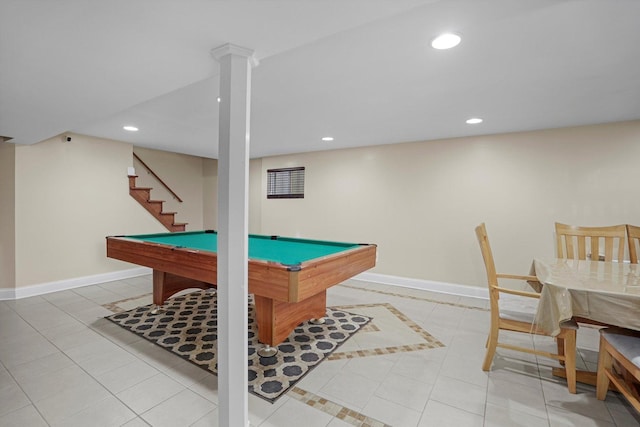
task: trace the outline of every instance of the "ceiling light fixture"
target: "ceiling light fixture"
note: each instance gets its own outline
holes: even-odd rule
[[[483,122],[483,119],[479,118],[469,118],[471,119],[467,119],[466,122],[468,124],[478,124]]]
[[[434,48],[439,50],[448,49],[452,48],[456,46],[461,42],[461,38],[459,35],[452,33],[446,33],[438,36],[432,40],[431,45]]]
[[[329,142],[334,140],[334,138],[332,137],[326,136],[328,137],[323,137],[322,140],[323,141]]]
[[[139,129],[137,127],[129,125],[125,125],[127,126],[123,126],[123,129],[130,132],[137,132]]]

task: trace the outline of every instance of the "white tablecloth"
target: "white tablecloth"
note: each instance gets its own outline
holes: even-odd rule
[[[575,316],[589,319],[607,324],[640,330],[640,266],[636,264],[609,262],[559,259],[535,259],[532,268],[539,281],[544,284],[537,311],[536,320],[540,328],[556,336],[560,332],[559,323]]]

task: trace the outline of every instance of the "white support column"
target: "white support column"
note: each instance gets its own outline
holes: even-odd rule
[[[220,62],[219,146],[218,173],[218,250],[217,254],[218,314],[218,364],[219,426],[224,427],[248,426],[247,330],[248,326],[248,189],[251,68],[255,62],[252,58],[253,50],[227,44],[211,50],[212,56]]]

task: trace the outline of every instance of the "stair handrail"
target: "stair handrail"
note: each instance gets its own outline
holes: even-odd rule
[[[173,197],[181,203],[184,201],[164,182],[135,152],[133,152],[133,156],[147,169],[147,171],[155,177],[173,196]]]

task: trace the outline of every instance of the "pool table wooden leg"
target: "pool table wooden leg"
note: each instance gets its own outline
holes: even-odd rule
[[[302,322],[314,318],[321,318],[326,316],[326,289],[319,293],[299,302],[292,303],[274,300],[270,298],[255,295],[256,318],[258,329],[258,338],[261,343],[272,346],[276,346],[286,339],[296,326]]]
[[[157,307],[161,307],[167,299],[176,293],[183,290],[192,288],[207,289],[216,286],[213,284],[204,282],[183,277],[153,269],[153,302]]]

